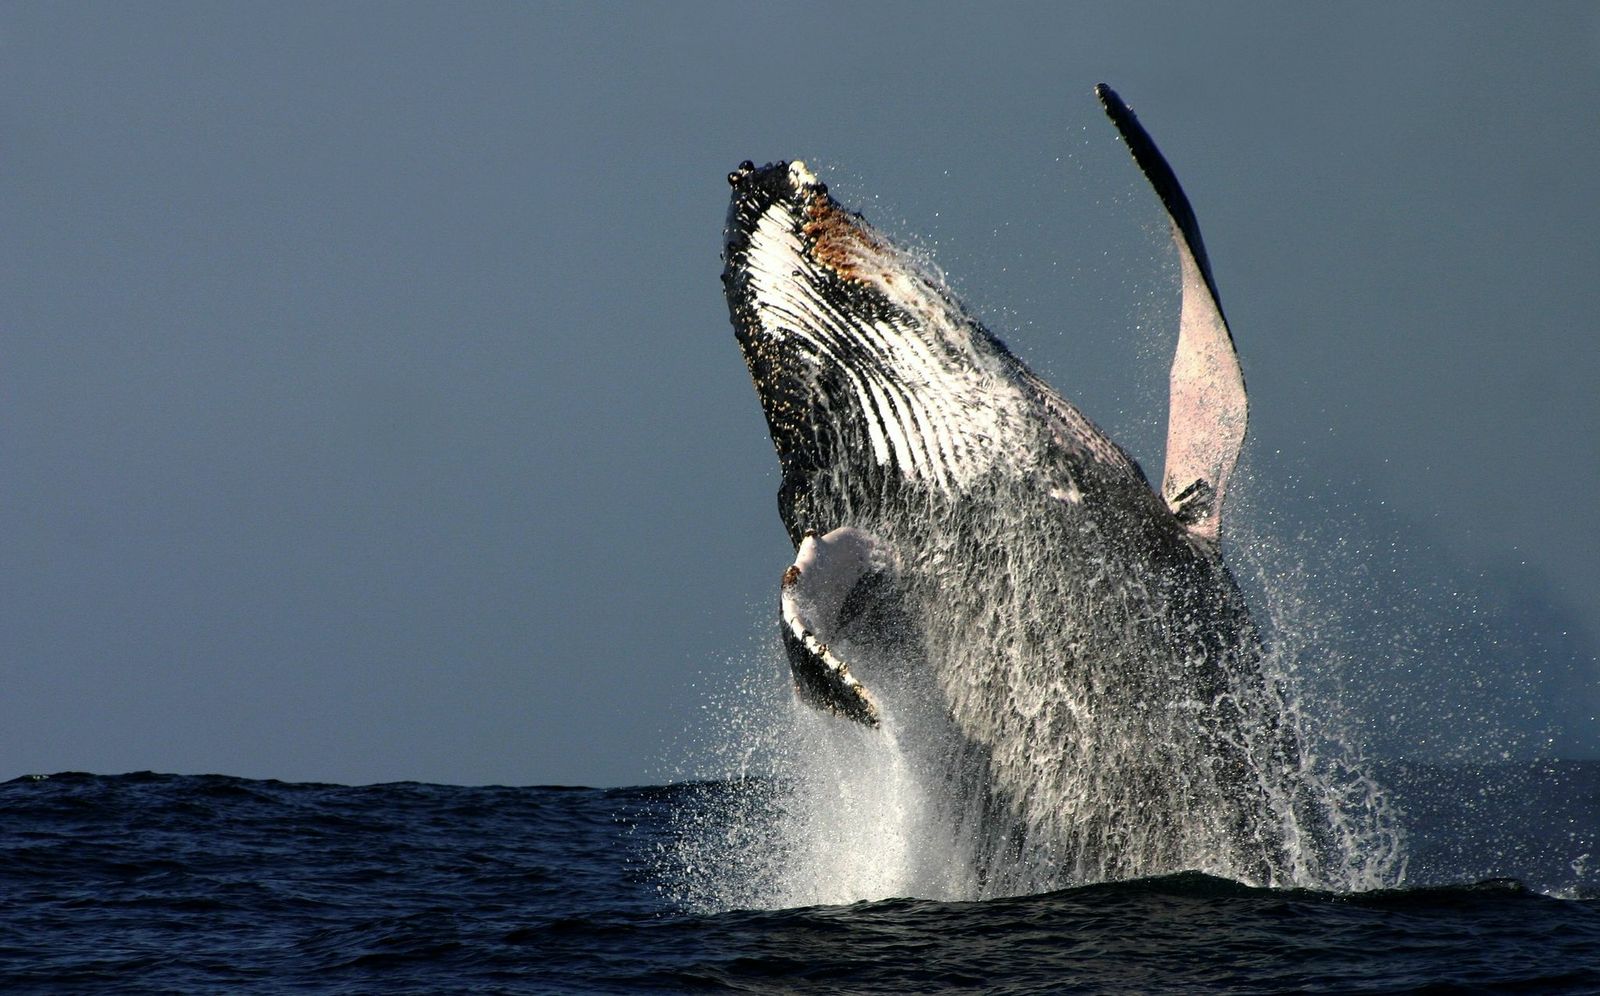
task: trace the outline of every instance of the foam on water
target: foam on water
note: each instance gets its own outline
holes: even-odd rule
[[[876,731],[814,711],[793,697],[781,679],[781,653],[775,649],[743,683],[744,699],[719,703],[716,710],[730,720],[724,728],[730,756],[742,760],[732,791],[716,793],[675,813],[673,844],[660,858],[666,889],[678,903],[695,909],[788,908],[904,896],[956,900],[977,894],[971,851],[948,832],[948,799],[941,794],[944,774],[930,770],[904,742],[897,717],[891,712]]]

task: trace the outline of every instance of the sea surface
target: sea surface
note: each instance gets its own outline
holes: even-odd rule
[[[1389,766],[1383,773],[1407,816],[1407,883],[1398,889],[1354,894],[1255,889],[1194,873],[977,902],[938,902],[908,898],[809,908],[695,910],[679,896],[661,856],[680,844],[684,813],[749,787],[718,782],[625,789],[296,784],[221,776],[59,774],[19,778],[0,786],[0,993],[412,992],[792,992],[1203,993],[1600,992],[1600,761],[1466,767]]]

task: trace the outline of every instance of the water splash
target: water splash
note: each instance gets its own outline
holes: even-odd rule
[[[915,662],[872,660],[862,666],[883,708],[884,725],[876,732],[800,705],[786,688],[785,666],[775,640],[748,662],[746,680],[710,708],[716,717],[713,753],[735,763],[704,772],[735,781],[678,814],[672,842],[661,855],[661,875],[675,903],[694,909],[783,908],[907,896],[943,900],[979,899],[1190,869],[1253,883],[1352,891],[1397,885],[1405,878],[1405,849],[1397,813],[1346,731],[1337,702],[1309,690],[1302,674],[1341,667],[1330,638],[1342,625],[1321,609],[1297,567],[1282,568],[1285,552],[1267,541],[1242,542],[1235,559],[1268,595],[1255,607],[1267,640],[1258,692],[1237,692],[1248,715],[1238,728],[1242,755],[1270,762],[1285,731],[1298,750],[1284,758],[1293,770],[1261,773],[1260,822],[1282,845],[1286,860],[1265,883],[1221,841],[1233,830],[1230,813],[1191,808],[1134,815],[1107,811],[1105,799],[1148,800],[1153,796],[1124,782],[1149,778],[1153,764],[1173,766],[1172,798],[1205,793],[1209,773],[1190,738],[1201,711],[1178,704],[1142,718],[1136,727],[1096,721],[1093,698],[1027,653],[996,663],[1006,668],[1007,710],[1023,717],[1060,712],[1078,726],[1054,723],[1065,734],[1052,742],[999,738],[1004,758],[978,752],[942,706],[950,692]],[[1007,648],[1025,648],[1029,616],[1013,603],[980,619],[945,620],[958,641],[979,644],[974,627],[1013,627],[984,634],[981,645],[1007,658]],[[996,770],[1036,787],[1009,816],[990,782]],[[970,604],[984,607],[1000,588],[969,577]],[[1120,721],[1135,713],[1103,703],[1101,711]],[[1172,663],[1153,660],[1149,671],[1160,674]],[[856,661],[867,656],[863,647],[845,647]]]

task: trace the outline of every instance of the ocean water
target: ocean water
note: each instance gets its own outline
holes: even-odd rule
[[[1366,892],[1259,889],[1192,873],[975,902],[899,898],[794,908],[708,908],[683,889],[685,834],[705,833],[688,852],[716,862],[715,817],[729,808],[783,807],[789,789],[777,783],[715,782],[623,789],[294,784],[219,776],[61,774],[20,778],[0,786],[0,993],[408,992],[1085,992],[1600,992],[1600,762],[1548,762],[1467,767],[1387,766],[1380,771],[1404,817],[1406,862],[1400,887]]]

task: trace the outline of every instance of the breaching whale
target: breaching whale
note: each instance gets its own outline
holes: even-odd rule
[[[1263,885],[1302,881],[1318,835],[1318,805],[1296,777],[1301,760],[1279,687],[1263,674],[1261,640],[1223,556],[1225,497],[1246,431],[1247,407],[1243,378],[1193,210],[1165,159],[1127,105],[1103,83],[1095,92],[1169,216],[1181,274],[1181,317],[1171,374],[1166,463],[1158,491],[1131,457],[965,310],[936,273],[844,207],[802,162],[743,163],[731,173],[723,278],[732,324],[758,393],[780,464],[779,513],[798,554],[781,578],[779,627],[798,695],[813,706],[870,727],[916,723],[940,728],[928,763],[945,768],[952,818],[970,840],[988,894],[1195,869]]]

